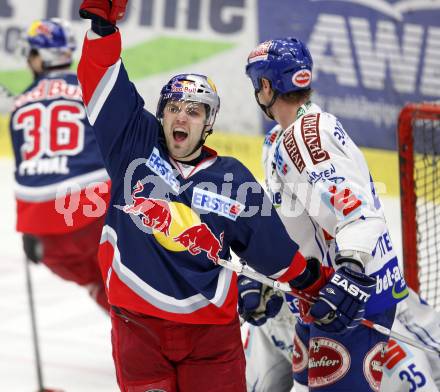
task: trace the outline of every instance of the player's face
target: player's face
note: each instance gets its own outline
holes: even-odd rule
[[[206,113],[204,105],[196,102],[182,101],[168,101],[164,109],[163,122],[164,133],[168,150],[171,156],[175,159],[185,161],[189,161],[199,156],[201,151],[201,147],[191,154],[191,152],[199,142],[205,127]],[[191,155],[187,156],[190,152]]]
[[[35,76],[41,75],[43,72],[43,62],[41,57],[37,54],[30,54],[27,60],[29,67]]]

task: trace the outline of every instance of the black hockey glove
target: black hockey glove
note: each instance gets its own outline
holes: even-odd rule
[[[29,234],[22,234],[23,248],[27,259],[28,260],[36,264],[40,263],[43,257],[43,247],[41,241],[36,237]]]

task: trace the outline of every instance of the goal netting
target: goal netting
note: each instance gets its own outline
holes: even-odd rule
[[[402,225],[403,254],[405,274],[405,278],[409,286],[419,293],[430,304],[440,311],[440,103],[423,103],[419,104],[407,104],[400,113],[398,131]]]

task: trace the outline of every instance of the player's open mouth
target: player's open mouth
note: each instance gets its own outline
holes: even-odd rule
[[[188,136],[188,135],[189,134],[182,130],[174,130],[173,133],[173,137],[175,141],[180,142],[184,141]]]

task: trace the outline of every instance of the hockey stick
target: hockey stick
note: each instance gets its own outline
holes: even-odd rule
[[[217,263],[218,264],[225,268],[248,277],[275,289],[281,291],[290,293],[298,298],[306,301],[310,303],[316,302],[317,298],[311,296],[301,291],[292,289],[288,283],[283,283],[268,277],[258,272],[251,269],[246,264],[234,264],[225,260],[219,259]],[[427,347],[416,341],[392,330],[382,325],[378,324],[366,319],[362,319],[361,324],[368,328],[373,329],[382,334],[400,341],[424,351],[436,354],[440,354],[440,351],[433,348]]]
[[[24,259],[25,264],[26,278],[26,283],[28,298],[29,307],[31,322],[32,336],[37,375],[39,391],[44,391],[43,383],[43,379],[39,346],[39,341],[36,320],[34,301],[33,290],[29,261],[26,256]]]
[[[32,336],[35,359],[37,376],[38,382],[38,392],[63,392],[62,390],[56,389],[50,389],[44,388],[43,383],[43,377],[40,353],[39,345],[39,341],[37,327],[35,306],[34,301],[33,290],[30,267],[29,265],[30,261],[25,256],[24,260],[25,264],[26,279],[26,283],[28,298],[31,322]]]

